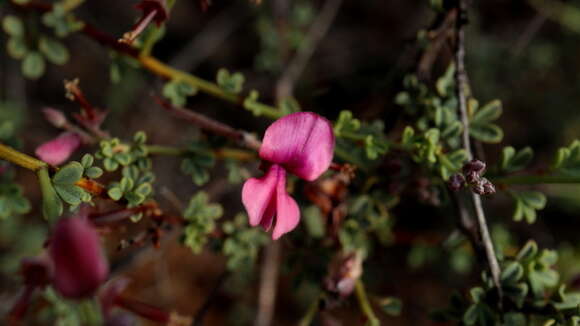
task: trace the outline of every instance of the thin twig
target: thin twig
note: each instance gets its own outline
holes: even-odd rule
[[[273,241],[270,245],[265,247],[264,260],[262,264],[260,282],[258,305],[258,310],[254,326],[268,326],[272,324],[275,308],[275,302],[277,287],[281,249],[281,245],[279,241]]]
[[[462,141],[463,139],[463,147],[467,153],[468,159],[472,159],[473,155],[471,149],[469,131],[469,122],[467,114],[467,102],[468,82],[464,61],[465,53],[465,32],[464,28],[465,24],[464,19],[467,12],[467,7],[466,0],[459,0],[459,15],[456,26],[457,35],[455,56],[456,72],[455,76],[457,88],[457,95],[461,119],[463,126]],[[477,218],[477,222],[492,278],[501,298],[502,294],[500,283],[500,268],[488,228],[480,196],[471,192],[471,197]]]
[[[511,52],[513,56],[519,56],[528,45],[547,20],[546,15],[545,17],[542,13],[538,13],[534,18],[527,26],[524,32],[521,34]]]
[[[221,287],[227,278],[230,274],[228,270],[222,272],[218,278],[214,286],[208,295],[205,301],[196,313],[193,320],[193,326],[203,326],[203,320],[208,311],[218,294]]]
[[[262,143],[251,134],[247,132],[235,129],[221,122],[212,119],[199,113],[179,107],[175,106],[159,97],[155,96],[155,100],[165,109],[167,110],[175,116],[190,122],[200,128],[233,140],[240,144],[239,145],[258,151]]]
[[[310,28],[306,37],[300,46],[296,55],[290,64],[288,68],[283,74],[278,83],[276,92],[279,99],[283,99],[292,95],[294,85],[302,73],[315,50],[318,44],[327,32],[335,17],[342,3],[342,0],[327,0],[317,18]]]

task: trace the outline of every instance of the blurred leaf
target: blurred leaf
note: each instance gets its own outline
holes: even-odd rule
[[[58,65],[64,65],[69,59],[69,52],[67,48],[61,43],[53,39],[48,38],[44,37],[41,37],[39,43],[39,49],[51,63]]]
[[[486,143],[500,143],[503,137],[503,132],[501,128],[496,125],[492,124],[483,124],[485,125],[471,124],[469,130],[470,136],[476,139]]]
[[[503,149],[501,159],[501,170],[507,173],[518,171],[523,169],[528,166],[531,161],[533,157],[533,151],[530,147],[526,147],[517,152],[513,147],[509,146]]]
[[[310,206],[305,209],[303,213],[306,230],[311,237],[317,239],[324,237],[325,230],[322,216],[318,207],[314,206]]]
[[[495,100],[488,103],[481,108],[475,113],[470,122],[472,124],[482,125],[487,124],[494,121],[500,117],[502,113],[502,106],[500,100]]]
[[[162,90],[162,95],[168,99],[174,106],[178,106],[180,107],[185,105],[187,101],[187,97],[195,95],[197,93],[197,89],[190,84],[180,80],[171,80],[165,84]]]
[[[38,52],[28,52],[23,59],[21,68],[24,76],[30,79],[37,79],[43,75],[45,71],[45,62],[43,56]]]
[[[241,73],[237,72],[232,74],[225,68],[222,68],[218,70],[216,78],[218,86],[224,90],[229,93],[238,94],[242,91],[245,78]]]
[[[2,26],[4,30],[9,36],[18,38],[23,39],[24,35],[24,25],[20,19],[19,17],[11,15],[6,15],[3,20],[2,22]]]
[[[28,48],[23,38],[17,38],[13,37],[8,40],[7,45],[7,51],[10,56],[15,59],[21,59],[25,57],[28,52]]]

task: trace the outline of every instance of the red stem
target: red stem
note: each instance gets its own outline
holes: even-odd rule
[[[171,318],[171,314],[156,307],[149,304],[123,297],[119,295],[115,300],[115,304],[144,318],[158,323],[167,324]]]
[[[32,296],[37,286],[31,285],[26,285],[22,293],[10,311],[8,316],[9,324],[12,325],[18,325],[21,319],[22,319],[29,307]]]

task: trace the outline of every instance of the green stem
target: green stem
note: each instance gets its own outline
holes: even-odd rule
[[[244,103],[244,97],[234,94],[226,92],[216,84],[205,80],[185,72],[178,70],[167,65],[152,56],[146,55],[142,55],[138,57],[138,59],[142,66],[146,69],[160,76],[162,76],[171,80],[180,80],[208,94],[226,101],[241,105]],[[258,102],[251,104],[254,106],[259,108],[261,113],[267,117],[273,119],[279,119],[283,114],[275,108]]]
[[[342,131],[336,136],[338,137],[346,139],[348,139],[356,141],[365,141],[365,140],[367,136],[362,134],[359,134],[347,131]]]
[[[0,158],[24,168],[34,171],[36,171],[44,167],[48,167],[48,164],[16,150],[10,147],[0,143]]]
[[[516,176],[494,177],[489,178],[493,183],[509,185],[523,185],[546,184],[580,184],[580,176],[550,175],[514,175]]]
[[[306,313],[300,321],[298,325],[299,326],[309,326],[316,315],[319,309],[320,303],[321,295],[318,295],[314,301],[310,304]]]
[[[358,279],[355,284],[355,290],[357,299],[359,303],[360,308],[363,313],[368,319],[369,325],[376,326],[380,325],[380,320],[376,317],[369,301],[365,290],[364,285],[360,279]]]
[[[154,155],[162,155],[175,156],[179,156],[183,155],[188,151],[185,149],[160,145],[146,145],[145,147],[148,153]]]

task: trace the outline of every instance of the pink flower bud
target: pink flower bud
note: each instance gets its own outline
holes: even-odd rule
[[[58,165],[66,161],[76,149],[80,146],[81,142],[80,136],[75,133],[65,132],[58,136],[58,137],[43,144],[36,149],[35,153],[41,160],[52,165]]]
[[[94,293],[107,278],[108,274],[108,264],[100,244],[100,240],[96,231],[85,216],[74,217],[60,219],[56,226],[49,245],[49,253],[52,260],[54,269],[53,284],[54,288],[63,296],[67,298],[82,298],[92,296]]]
[[[242,190],[242,201],[249,216],[249,221],[252,226],[260,225],[267,231],[274,225],[272,237],[275,240],[294,229],[298,224],[300,219],[300,213],[297,203],[286,191],[286,174],[289,172],[309,181],[315,180],[328,169],[332,160],[335,140],[331,124],[321,116],[310,112],[299,112],[283,117],[272,124],[266,131],[260,151],[260,157],[270,164],[266,174],[260,178],[252,178],[246,181]]]
[[[47,107],[42,109],[42,111],[47,121],[57,128],[61,128],[65,126],[67,123],[67,119],[63,112],[59,110],[54,109],[54,108]]]

